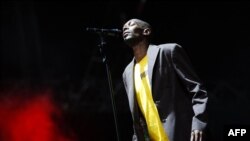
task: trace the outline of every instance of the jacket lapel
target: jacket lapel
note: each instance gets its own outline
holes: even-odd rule
[[[135,101],[134,96],[134,81],[133,77],[134,63],[134,58],[130,63],[127,70],[126,74],[127,78],[127,84],[128,82],[127,86],[128,92],[128,97],[130,109],[133,114],[134,112],[134,99]]]
[[[150,45],[147,51],[148,59],[148,73],[149,81],[152,89],[152,78],[154,65],[157,57],[158,51],[159,53],[159,49],[158,47],[154,45]]]

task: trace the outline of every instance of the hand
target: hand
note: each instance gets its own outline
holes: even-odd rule
[[[190,141],[202,141],[203,139],[202,140],[203,136],[203,132],[198,130],[193,130],[191,134],[191,138]]]

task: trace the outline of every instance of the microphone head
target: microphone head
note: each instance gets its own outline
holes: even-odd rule
[[[122,30],[118,29],[111,29],[113,32],[122,33]]]
[[[103,35],[110,36],[118,37],[122,35],[122,30],[118,29],[106,29],[100,28],[102,29],[98,28],[88,28],[87,26],[86,31],[87,31],[99,34],[99,35]]]

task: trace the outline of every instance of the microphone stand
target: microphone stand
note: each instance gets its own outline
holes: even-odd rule
[[[112,106],[113,114],[115,123],[115,127],[116,131],[117,141],[120,141],[119,131],[118,129],[117,116],[115,103],[114,96],[114,92],[112,84],[112,80],[110,70],[108,64],[108,62],[105,51],[106,42],[105,41],[104,34],[100,33],[98,33],[98,34],[100,38],[100,42],[98,46],[99,46],[99,50],[102,56],[102,61],[105,65],[108,81],[110,94]]]

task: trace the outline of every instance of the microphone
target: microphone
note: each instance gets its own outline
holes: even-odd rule
[[[98,28],[86,28],[86,31],[93,32],[99,34],[101,34],[109,36],[120,36],[122,32],[121,30],[117,29],[106,29],[100,28],[102,29]]]

